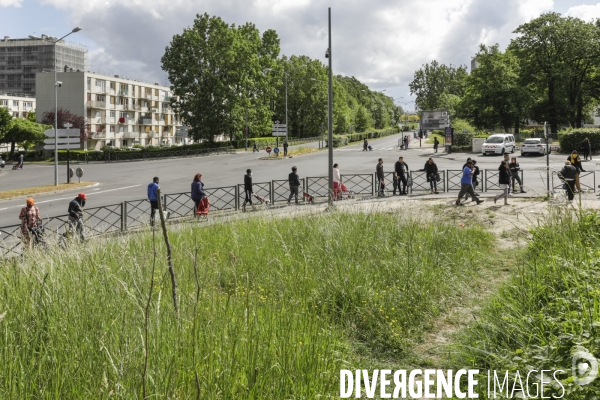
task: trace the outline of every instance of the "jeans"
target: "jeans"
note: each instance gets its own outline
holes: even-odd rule
[[[479,199],[473,189],[473,185],[471,184],[467,184],[461,183],[461,187],[460,191],[458,195],[458,199],[456,200],[456,204],[459,204],[461,198],[466,194],[470,195],[474,200],[478,201]]]
[[[74,228],[76,232],[80,237],[81,241],[85,241],[85,234],[83,221],[81,218],[77,218],[70,216],[68,218],[70,223],[69,224],[69,229],[72,233],[73,228]]]
[[[431,173],[431,174],[428,175],[431,191],[437,191],[437,187],[436,174]]]
[[[571,201],[574,199],[574,183],[576,183],[572,180],[565,180],[565,182],[567,186],[567,192],[568,200]]]
[[[299,188],[299,186],[290,186],[290,194],[288,200],[288,205],[291,201],[292,197],[296,196],[295,197],[295,203],[298,204]]]
[[[252,190],[245,190],[245,200],[244,205],[248,203],[252,205]]]
[[[523,191],[523,187],[522,182],[520,178],[518,173],[512,173],[512,189],[514,193],[515,191],[515,181],[518,182],[521,191]]]
[[[284,147],[284,156],[287,156],[288,152],[288,148],[286,147]]]
[[[499,194],[494,197],[495,199],[496,200],[500,198],[504,197],[504,204],[509,204],[507,203],[509,190],[510,188],[510,184],[499,184],[499,185],[502,189],[502,193]]]

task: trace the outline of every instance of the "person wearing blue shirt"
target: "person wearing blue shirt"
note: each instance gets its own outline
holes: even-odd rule
[[[459,193],[458,198],[455,202],[456,206],[462,206],[461,199],[465,194],[469,194],[477,203],[479,205],[484,201],[479,199],[479,198],[473,189],[472,182],[472,178],[474,173],[474,169],[472,160],[468,160],[466,165],[463,170],[463,174],[461,180],[461,188]]]
[[[156,209],[158,209],[158,200],[159,178],[154,176],[153,182],[148,185],[147,193],[148,199],[150,202],[151,207],[150,218],[150,226],[154,226]]]

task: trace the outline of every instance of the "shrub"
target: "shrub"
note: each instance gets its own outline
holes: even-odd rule
[[[563,134],[558,135],[561,151],[565,153],[570,153],[574,150],[580,151],[581,143],[586,137],[590,140],[592,152],[596,149],[600,149],[600,129],[592,128],[577,128],[569,131]]]

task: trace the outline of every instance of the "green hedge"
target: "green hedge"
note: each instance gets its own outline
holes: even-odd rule
[[[561,152],[569,154],[574,150],[580,151],[580,145],[586,137],[590,140],[592,152],[593,152],[600,148],[600,129],[594,128],[579,128],[568,131],[563,134],[559,134],[559,140]]]
[[[380,130],[361,133],[357,133],[342,135],[333,135],[333,147],[338,147],[347,145],[353,142],[361,142],[365,139],[369,139],[378,138],[384,137],[396,134],[400,132],[400,127],[394,127],[392,128],[384,129]]]

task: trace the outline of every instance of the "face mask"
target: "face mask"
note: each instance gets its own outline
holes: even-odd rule
[[[83,200],[81,202],[81,206],[84,207],[86,202],[87,201]]]

